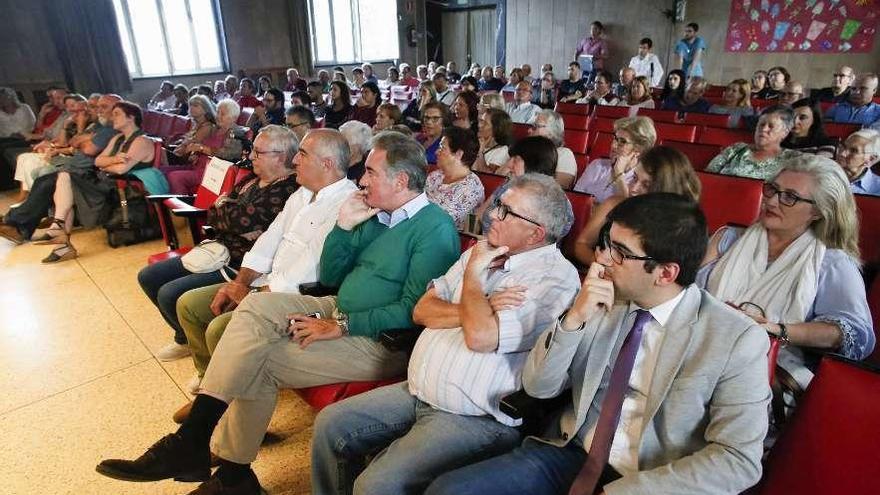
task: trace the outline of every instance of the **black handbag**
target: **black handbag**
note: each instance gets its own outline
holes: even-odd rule
[[[141,187],[134,187],[128,178],[118,179],[115,194],[118,198],[118,202],[109,219],[103,226],[107,232],[108,244],[112,247],[127,246],[161,237],[161,231],[157,218],[153,215],[145,193]]]

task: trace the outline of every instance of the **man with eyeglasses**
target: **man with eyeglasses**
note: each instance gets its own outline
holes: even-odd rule
[[[528,124],[533,122],[541,108],[539,106],[532,103],[532,87],[527,81],[522,81],[516,85],[515,101],[506,103],[505,106],[505,111],[510,115],[511,119],[514,123],[524,123]]]
[[[316,122],[315,115],[308,107],[302,106],[293,106],[285,111],[285,125],[294,132],[301,142],[309,130],[313,128]]]
[[[811,97],[814,101],[839,103],[845,101],[849,98],[850,91],[850,87],[855,78],[855,74],[852,68],[847,66],[840,66],[833,75],[832,86],[814,91]]]
[[[285,111],[284,107],[285,99],[284,94],[280,89],[274,88],[270,88],[265,93],[262,100],[262,105],[255,108],[248,125],[256,135],[262,127],[269,125],[285,125]]]
[[[519,422],[499,411],[500,398],[518,389],[523,365],[540,332],[571,303],[579,285],[576,269],[563,257],[556,244],[570,219],[565,194],[551,177],[529,173],[512,180],[509,188],[493,207],[494,222],[485,239],[463,254],[444,276],[435,278],[414,309],[414,321],[427,326],[416,343],[409,365],[408,382],[383,387],[327,407],[316,418],[312,447],[312,493],[348,493],[356,485],[355,493],[422,493],[437,476],[466,464],[503,453],[520,443]],[[359,473],[366,456],[382,451]]]
[[[880,196],[880,177],[872,171],[872,167],[880,161],[880,131],[869,129],[862,129],[852,134],[838,147],[836,161],[841,166],[849,181],[852,193],[865,194]]]
[[[244,298],[234,313],[212,357],[189,415],[178,431],[162,438],[137,460],[106,460],[97,467],[99,473],[121,480],[145,481],[172,478],[205,480],[210,471],[211,457],[208,443],[217,428],[213,446],[222,463],[210,480],[200,486],[196,493],[237,494],[262,493],[258,479],[250,467],[258,451],[275,408],[279,388],[303,388],[350,381],[386,380],[405,375],[407,353],[389,350],[378,341],[381,331],[411,328],[413,307],[431,280],[442,275],[459,256],[460,241],[452,220],[444,210],[428,201],[423,191],[427,169],[423,149],[411,138],[390,131],[376,136],[360,183],[365,189],[350,194],[343,203],[321,250],[319,267],[313,273],[327,287],[339,287],[337,296],[316,297],[271,291],[254,293]],[[307,136],[296,157],[297,181],[331,172],[343,178],[348,164],[348,144],[336,131],[313,131]],[[303,201],[321,210],[323,190],[300,196]],[[318,242],[296,242],[293,251],[319,248]],[[261,154],[280,150],[254,143]],[[311,141],[312,132],[328,138]],[[325,213],[316,210],[309,213],[324,219]],[[268,250],[260,261],[268,262]],[[227,419],[216,428],[224,413]]]
[[[573,399],[565,405],[557,424],[540,437],[530,437],[510,453],[441,476],[425,494],[486,495],[533,493],[739,493],[760,480],[762,443],[768,429],[767,408],[770,398],[766,355],[769,345],[765,330],[750,319],[693,284],[707,246],[706,221],[698,206],[681,196],[669,193],[652,193],[626,199],[610,212],[595,257],[573,306],[542,334],[529,356],[523,374],[524,391],[537,398],[551,398],[571,387]]]
[[[871,73],[859,75],[856,79],[847,100],[836,105],[829,110],[825,119],[837,123],[859,124],[865,127],[880,126],[880,104],[872,102],[878,86],[878,75]]]
[[[792,80],[790,80],[785,86],[779,97],[779,103],[783,105],[791,106],[796,102],[804,98],[804,89],[802,83]]]

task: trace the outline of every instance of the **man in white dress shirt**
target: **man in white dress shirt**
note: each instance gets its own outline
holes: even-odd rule
[[[531,102],[532,98],[532,85],[526,81],[522,81],[516,85],[515,101],[506,103],[505,106],[505,111],[510,115],[511,119],[514,123],[520,123],[529,124],[533,123],[541,107]]]
[[[523,375],[524,391],[537,398],[550,398],[570,387],[573,398],[539,438],[528,438],[513,452],[440,476],[425,495],[571,494],[740,493],[756,483],[761,477],[762,444],[768,428],[769,381],[766,355],[769,344],[767,333],[750,318],[711,296],[693,283],[707,244],[705,219],[698,206],[673,193],[653,193],[627,199],[610,212],[597,249],[596,262],[590,266],[584,285],[571,309],[544,332],[530,354]]]
[[[629,63],[629,67],[635,70],[637,76],[644,76],[648,78],[652,87],[662,87],[664,71],[663,67],[659,59],[652,51],[653,43],[650,38],[642,38],[640,42],[637,56],[632,57]]]
[[[518,422],[498,410],[501,397],[520,387],[520,373],[536,337],[570,303],[579,285],[577,272],[555,246],[570,218],[565,194],[551,177],[528,173],[514,179],[493,210],[494,220],[486,238],[464,254],[445,275],[435,280],[413,310],[414,321],[427,327],[419,338],[409,364],[407,382],[380,388],[327,407],[316,418],[312,449],[312,493],[357,493],[410,494],[421,493],[438,475],[511,449],[519,443]],[[365,456],[381,451],[359,475]]]

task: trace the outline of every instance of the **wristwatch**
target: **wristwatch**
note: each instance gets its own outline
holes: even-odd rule
[[[778,336],[778,340],[779,339],[782,346],[787,346],[790,342],[786,326],[782,323],[777,323],[780,329]]]
[[[342,312],[337,308],[334,312],[334,316],[343,336],[349,336],[349,317],[347,313]]]

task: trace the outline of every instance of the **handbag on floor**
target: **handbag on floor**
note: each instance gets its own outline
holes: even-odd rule
[[[107,232],[108,244],[112,247],[126,246],[161,237],[161,230],[156,219],[151,213],[149,203],[146,197],[146,192],[132,186],[130,180],[117,180],[116,192],[119,201],[118,205],[113,211],[104,227]]]

